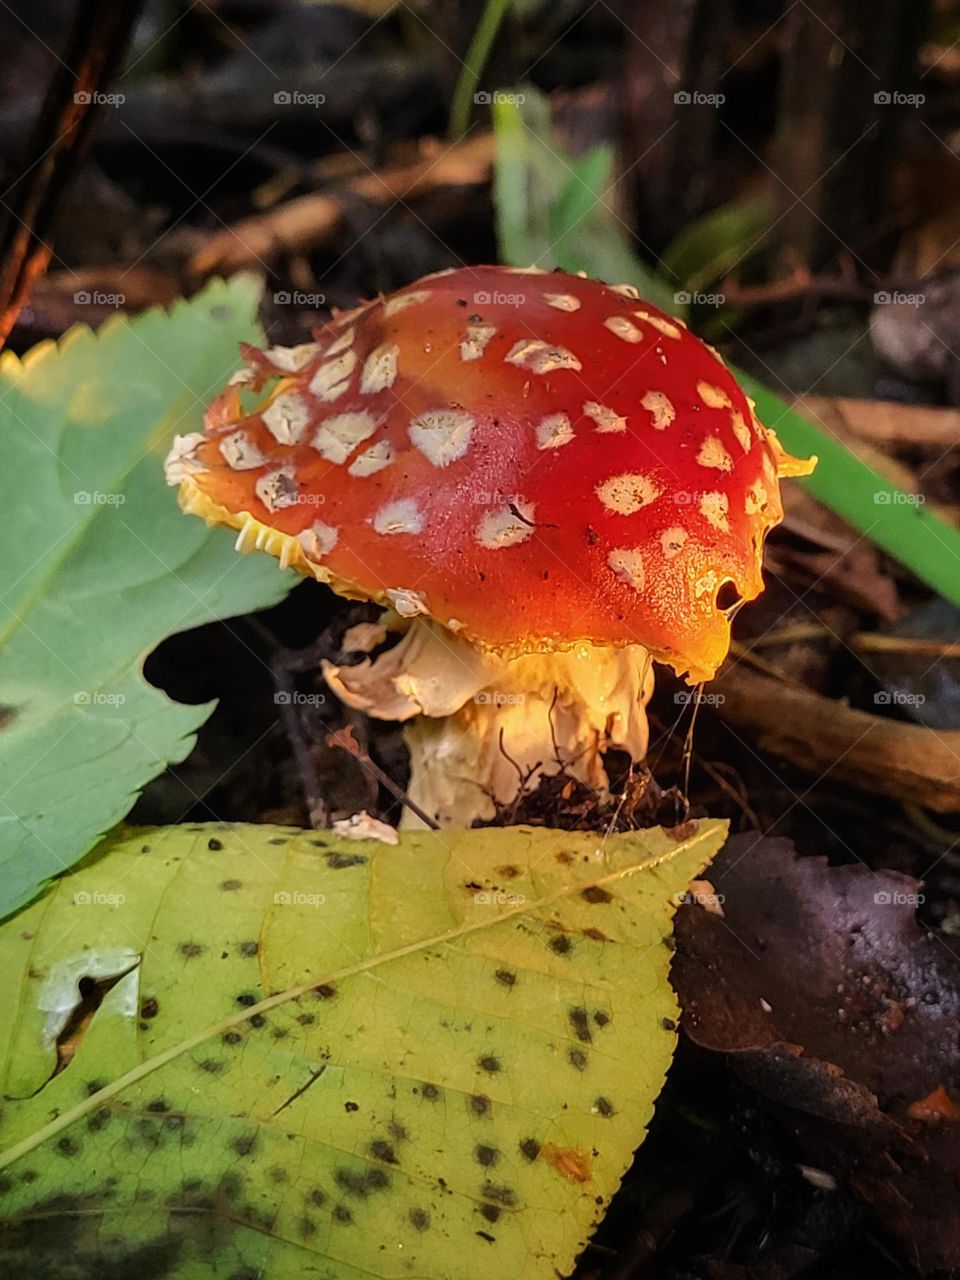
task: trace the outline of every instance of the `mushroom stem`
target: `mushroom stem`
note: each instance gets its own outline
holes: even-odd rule
[[[608,783],[601,753],[611,748],[622,749],[638,760],[645,755],[648,737],[646,706],[653,689],[652,663],[643,646],[611,647],[580,643],[568,650],[527,653],[512,659],[479,649],[427,618],[404,620],[387,613],[384,628],[404,631],[396,646],[350,667],[323,663],[326,682],[346,704],[377,718],[411,722],[404,734],[411,754],[410,799],[442,825],[463,826],[494,817],[496,806],[510,804],[523,786],[535,786],[539,775],[565,771],[603,793]],[[357,648],[367,652],[385,636],[385,629],[367,629],[353,637]],[[406,818],[407,825],[422,825],[415,819]]]

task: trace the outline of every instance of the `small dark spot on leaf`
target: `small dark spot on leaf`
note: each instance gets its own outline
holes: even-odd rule
[[[166,1117],[164,1121],[164,1128],[169,1131],[176,1131],[181,1130],[185,1127],[186,1119],[184,1115],[178,1114],[171,1114]]]
[[[339,870],[367,864],[367,856],[357,853],[345,853],[337,851],[333,851],[326,855],[327,867],[332,870]]]
[[[372,1167],[362,1171],[341,1168],[335,1171],[335,1179],[341,1190],[358,1197],[364,1199],[374,1192],[383,1190],[390,1186],[390,1177],[385,1171],[377,1167]]]
[[[336,1205],[332,1214],[333,1220],[339,1224],[345,1225],[352,1223],[353,1219],[351,1212],[345,1205]]]
[[[430,1217],[423,1209],[417,1208],[412,1208],[409,1213],[409,1219],[414,1228],[419,1232],[426,1231],[430,1225]]]
[[[593,885],[586,888],[582,891],[581,896],[587,902],[593,904],[605,904],[609,903],[613,900],[613,896],[604,888],[598,885]]]
[[[668,1031],[675,1031],[677,1028],[677,1023],[672,1019],[668,1017],[663,1017],[661,1020],[661,1028]]]
[[[517,1203],[517,1196],[513,1189],[505,1185],[498,1185],[487,1182],[482,1189],[480,1194],[487,1200],[492,1201],[505,1207],[514,1207]]]
[[[3,1194],[13,1189],[14,1184],[13,1179],[6,1175],[0,1175],[0,1194]]]
[[[501,1209],[495,1205],[486,1203],[481,1205],[479,1211],[484,1218],[492,1224],[496,1223],[501,1215]]]
[[[251,940],[240,944],[238,950],[240,955],[247,958],[257,956],[259,951],[259,945],[257,941]]]
[[[594,1022],[599,1027],[604,1027],[610,1022],[610,1016],[605,1012],[601,1010],[597,1010],[593,1015]]]
[[[20,1176],[22,1182],[26,1184],[30,1184],[36,1181],[38,1175],[35,1170],[28,1169],[23,1171]]]
[[[226,1044],[233,1045],[240,1043],[243,1039],[242,1034],[236,1031],[229,1031],[222,1036],[223,1040]]]
[[[283,836],[277,836],[269,839],[267,843],[272,846],[281,846],[289,843],[289,837]]]
[[[86,1087],[86,1091],[88,1098],[93,1096],[105,1087],[105,1082],[99,1079],[97,1080],[87,1082]]]
[[[351,1101],[347,1101],[345,1104],[345,1111],[349,1113],[357,1112],[359,1109],[359,1105],[355,1102]]]
[[[224,1061],[212,1058],[207,1058],[197,1063],[199,1069],[209,1074],[216,1074],[223,1070],[226,1065]]]
[[[492,1055],[487,1055],[480,1057],[477,1061],[478,1067],[485,1072],[490,1073],[496,1073],[502,1070],[502,1065],[496,1057]]]
[[[596,927],[591,927],[582,931],[584,936],[594,941],[601,942],[609,941],[609,937]]]
[[[280,1184],[285,1183],[289,1181],[289,1174],[287,1170],[281,1166],[275,1166],[268,1170],[268,1176],[273,1183]]]
[[[305,1200],[308,1205],[318,1208],[323,1206],[327,1200],[327,1195],[321,1188],[317,1187],[312,1189],[305,1195]]]
[[[496,1241],[496,1237],[485,1231],[478,1231],[474,1234],[484,1240],[490,1243],[494,1243]]]
[[[387,1163],[396,1164],[397,1160],[393,1146],[387,1141],[381,1139],[377,1139],[370,1143],[369,1152],[374,1158]]]
[[[305,1239],[316,1233],[316,1226],[312,1219],[304,1216],[299,1219],[297,1226],[298,1231],[301,1237]]]
[[[65,1157],[70,1158],[75,1156],[79,1153],[80,1149],[79,1143],[74,1139],[68,1136],[64,1136],[57,1142],[56,1147],[57,1151]]]
[[[108,1107],[102,1107],[87,1118],[87,1128],[93,1132],[98,1132],[104,1128],[110,1121],[112,1117],[112,1113]]]
[[[594,1104],[594,1108],[598,1114],[605,1118],[611,1117],[614,1113],[614,1108],[611,1102],[605,1097],[600,1096],[596,1099]]]
[[[171,1109],[164,1099],[158,1098],[147,1104],[146,1111],[154,1113],[165,1113]]]
[[[499,1153],[496,1148],[486,1145],[481,1144],[474,1147],[474,1157],[478,1163],[485,1167],[490,1167],[494,1165],[499,1158]]]
[[[223,851],[223,843],[219,840],[213,837],[208,840],[207,846],[210,851]]]
[[[496,868],[497,874],[506,879],[513,879],[518,877],[521,873],[519,868],[513,865],[507,865]]]
[[[251,1135],[241,1135],[231,1141],[230,1147],[239,1157],[245,1157],[251,1154],[256,1146],[256,1134]]]
[[[236,996],[236,1003],[244,1007],[250,1007],[257,1003],[257,997],[252,993],[246,992]]]
[[[432,1101],[437,1101],[441,1096],[441,1090],[435,1084],[429,1083],[423,1083],[421,1091],[422,1096],[425,1100]]]
[[[561,934],[550,940],[549,946],[552,951],[559,955],[566,955],[570,953],[572,949],[572,942],[568,936]]]
[[[583,1071],[587,1065],[587,1057],[583,1050],[575,1047],[569,1050],[568,1055],[568,1060],[573,1067],[579,1071]]]
[[[530,1137],[525,1139],[520,1142],[519,1147],[521,1152],[527,1160],[532,1161],[536,1160],[540,1153],[540,1143],[534,1138]]]
[[[179,951],[186,959],[195,958],[203,953],[204,949],[203,945],[192,941],[187,941],[180,944]]]
[[[242,886],[242,882],[237,879],[226,879],[220,883],[219,887],[222,891],[229,892],[239,890]]]
[[[317,997],[324,1000],[332,999],[336,994],[336,988],[330,984],[323,983],[318,985],[314,990]]]
[[[562,851],[555,854],[555,860],[559,863],[565,865],[569,865],[575,861],[575,855],[567,851]]]
[[[159,1010],[159,1004],[155,997],[146,998],[141,1004],[140,1011],[140,1017],[148,1020],[156,1017]]]
[[[249,1025],[256,1029],[260,1029],[267,1024],[266,1016],[260,1013],[256,1013],[249,1018]]]
[[[509,988],[514,986],[517,981],[517,976],[514,972],[504,969],[499,969],[495,975],[495,979],[499,984]]]
[[[568,1011],[568,1018],[572,1029],[577,1039],[584,1043],[592,1043],[592,1036],[589,1026],[587,1009],[582,1006],[573,1006]]]
[[[474,1095],[469,1098],[468,1102],[469,1108],[474,1115],[479,1116],[485,1116],[489,1114],[491,1110],[491,1100],[485,1095]]]

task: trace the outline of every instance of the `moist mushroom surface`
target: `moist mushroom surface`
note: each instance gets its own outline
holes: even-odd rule
[[[246,365],[208,411],[204,433],[178,439],[167,465],[186,510],[239,529],[238,549],[264,548],[349,597],[377,599],[391,610],[386,624],[408,628],[402,644],[360,667],[327,668],[328,680],[344,699],[376,715],[405,720],[420,713],[457,723],[418,727],[420,764],[443,776],[428,784],[414,759],[415,787],[428,790],[426,806],[452,822],[490,815],[493,801],[517,789],[517,768],[557,768],[549,710],[561,720],[558,745],[594,785],[605,782],[599,753],[610,744],[643,754],[651,655],[694,682],[711,677],[729,648],[730,602],[752,599],[762,589],[761,558],[765,532],[782,518],[778,478],[809,469],[784,454],[718,356],[676,321],[636,298],[635,291],[562,274],[481,266],[438,274],[335,318],[310,344],[264,351],[245,347]]]

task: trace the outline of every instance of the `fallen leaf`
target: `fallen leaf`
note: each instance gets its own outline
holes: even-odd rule
[[[941,936],[920,927],[914,913],[922,895],[920,883],[893,871],[875,872],[863,866],[828,867],[824,858],[798,858],[789,840],[735,836],[711,866],[710,879],[724,898],[724,920],[689,905],[677,914],[677,954],[672,975],[683,1005],[683,1025],[690,1038],[706,1049],[729,1055],[738,1072],[780,1110],[810,1163],[836,1174],[875,1212],[879,1226],[897,1236],[926,1270],[960,1265],[960,1125],[957,1120],[960,1076],[960,960]]]
[[[674,900],[712,857],[726,833],[723,822],[701,821],[681,840],[658,829],[610,837],[526,828],[404,833],[397,846],[267,826],[143,829],[117,839],[0,930],[0,961],[9,998],[0,1007],[4,1107],[0,1159],[0,1274],[50,1277],[142,1275],[190,1279],[415,1276],[423,1280],[482,1280],[521,1269],[525,1280],[550,1280],[569,1273],[643,1138],[674,1050],[677,1003],[668,981]],[[82,1006],[89,976],[113,980],[74,1036],[69,1062],[58,1062],[58,1040]]]

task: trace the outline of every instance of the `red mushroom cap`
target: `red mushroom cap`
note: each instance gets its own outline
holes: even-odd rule
[[[729,608],[718,605],[718,591],[728,582],[741,600],[762,591],[761,560],[764,533],[782,518],[778,477],[809,469],[782,454],[773,433],[763,428],[720,357],[677,322],[638,298],[633,290],[563,274],[481,266],[440,273],[334,319],[311,344],[265,352],[245,348],[249,367],[232,381],[258,389],[272,379],[268,398],[246,412],[236,384],[210,406],[203,435],[179,441],[169,469],[186,509],[245,530],[237,544],[263,546],[307,574],[331,582],[343,594],[391,603],[403,613],[425,613],[478,645],[508,653],[575,644],[640,644],[693,679],[710,677],[729,649]]]

